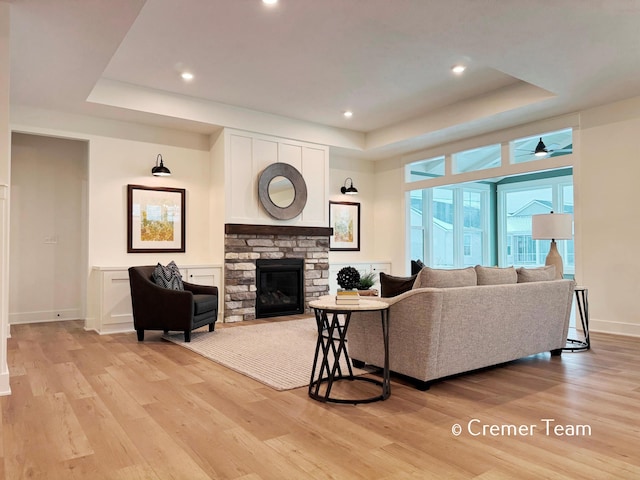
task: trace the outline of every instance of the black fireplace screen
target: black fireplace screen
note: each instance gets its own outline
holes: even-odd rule
[[[304,313],[304,259],[262,259],[256,261],[256,287],[257,291],[256,300],[256,318],[262,318],[297,314]]]

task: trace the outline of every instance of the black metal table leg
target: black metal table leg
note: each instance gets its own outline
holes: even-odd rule
[[[575,291],[577,308],[579,313],[584,336],[584,340],[567,338],[567,345],[561,350],[573,352],[590,350],[589,323],[588,289],[585,287],[576,287]]]

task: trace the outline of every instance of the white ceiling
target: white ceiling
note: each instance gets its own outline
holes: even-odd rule
[[[341,153],[378,158],[640,95],[640,0],[280,0],[276,6],[265,6],[258,0],[11,0],[11,106],[25,106],[128,120],[208,133],[225,126],[298,137],[335,146]],[[462,76],[454,76],[449,68],[460,61],[469,67]],[[192,82],[183,82],[178,73],[187,69],[196,76]],[[341,115],[347,108],[355,113],[350,120]]]

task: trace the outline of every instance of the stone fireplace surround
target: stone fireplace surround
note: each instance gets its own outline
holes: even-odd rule
[[[224,303],[224,322],[235,322],[256,319],[255,303],[256,299],[256,259],[303,258],[305,263],[304,278],[305,312],[310,312],[308,303],[317,297],[329,294],[329,238],[333,229],[326,227],[308,227],[273,225],[225,224]]]

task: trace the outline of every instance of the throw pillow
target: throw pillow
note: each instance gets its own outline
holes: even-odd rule
[[[381,271],[379,275],[380,285],[380,291],[381,297],[393,297],[412,289],[417,274],[407,277],[401,277],[389,275]]]
[[[171,261],[167,266],[163,266],[159,262],[156,266],[152,275],[154,283],[164,288],[175,290],[184,290],[183,280],[178,268],[174,261]]]
[[[413,275],[419,273],[419,272],[425,265],[422,261],[418,259],[419,260],[411,260],[411,274]]]
[[[548,266],[537,268],[527,268],[521,267],[517,268],[518,283],[545,281],[555,280],[555,265],[548,265]]]
[[[477,265],[475,268],[477,276],[477,285],[484,285],[514,284],[518,282],[518,277],[515,267],[509,267],[504,268],[494,267],[488,267]]]
[[[427,288],[425,287],[440,288],[472,286],[477,285],[477,277],[475,269],[471,267],[460,269],[435,269],[425,266],[417,275],[413,288]]]

